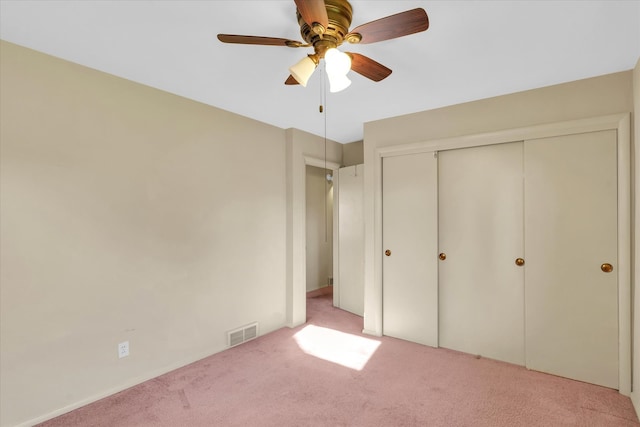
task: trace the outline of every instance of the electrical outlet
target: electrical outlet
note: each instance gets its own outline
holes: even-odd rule
[[[121,358],[129,356],[129,343],[130,342],[127,341],[120,343],[118,345],[118,354],[119,358]]]

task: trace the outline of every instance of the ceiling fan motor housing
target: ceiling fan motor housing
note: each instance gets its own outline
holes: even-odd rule
[[[352,21],[353,13],[352,7],[348,1],[344,0],[325,0],[328,19],[328,28],[322,28],[322,25],[310,25],[304,21],[299,11],[297,11],[297,18],[299,23],[302,38],[308,43],[314,47],[315,53],[319,58],[323,58],[326,51],[330,48],[334,48],[341,45],[348,33]],[[352,43],[355,41],[347,40]]]

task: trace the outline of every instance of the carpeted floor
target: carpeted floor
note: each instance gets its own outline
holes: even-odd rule
[[[387,337],[377,338],[361,334],[362,318],[332,307],[330,294],[308,299],[308,323],[294,329],[284,328],[139,385],[47,422],[41,426],[403,426],[513,426],[640,426],[630,400],[613,390],[527,370],[521,367],[443,349],[436,349]]]

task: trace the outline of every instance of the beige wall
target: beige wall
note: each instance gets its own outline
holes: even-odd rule
[[[343,145],[343,166],[347,167],[348,166],[363,164],[364,160],[364,145],[363,141],[359,141]]]
[[[623,72],[478,101],[366,123],[364,129],[365,191],[365,313],[364,323],[365,331],[372,334],[382,334],[382,322],[381,203],[379,158],[377,150],[384,147],[439,140],[467,135],[474,135],[530,126],[634,111],[632,70]]]
[[[306,291],[312,291],[329,285],[329,278],[333,278],[333,183],[326,180],[326,174],[332,172],[322,168],[306,165]]]
[[[456,105],[367,123],[364,128],[365,162],[373,147],[380,147],[432,140],[522,127],[632,111],[633,107],[632,86],[632,71],[626,71],[593,78]]]
[[[226,348],[226,330],[258,320],[261,335],[286,324],[286,131],[3,42],[0,46],[1,175],[0,234],[0,338],[1,356],[0,425],[5,426],[41,420]],[[131,356],[119,360],[116,351],[118,342],[129,340]]]

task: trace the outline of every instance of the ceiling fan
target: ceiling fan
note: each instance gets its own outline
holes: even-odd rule
[[[305,86],[321,59],[325,59],[325,69],[329,78],[330,92],[337,92],[349,86],[351,82],[346,75],[350,69],[374,81],[378,82],[389,76],[392,70],[368,57],[357,53],[341,52],[336,48],[346,41],[353,44],[367,44],[396,38],[424,31],[429,27],[428,17],[424,9],[418,8],[385,17],[359,26],[349,31],[353,15],[352,7],[347,0],[294,0],[297,7],[296,13],[301,35],[307,43],[280,38],[242,35],[218,34],[218,39],[225,43],[283,46],[294,48],[305,47],[312,47],[315,51],[288,69],[291,74],[285,82],[286,86],[299,84]]]

